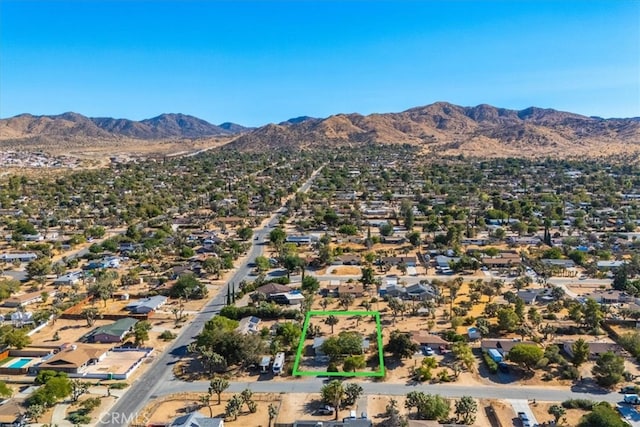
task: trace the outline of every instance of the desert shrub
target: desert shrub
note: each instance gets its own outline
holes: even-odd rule
[[[544,357],[543,358],[539,360],[536,364],[535,368],[538,369],[546,368],[549,363],[549,359],[548,359]]]
[[[159,337],[161,339],[165,341],[168,341],[176,338],[177,336],[177,335],[168,330],[166,330],[160,334]]]
[[[73,412],[68,415],[67,418],[73,425],[86,425],[91,423],[91,416],[84,414],[79,411],[75,412]]]
[[[496,374],[498,370],[498,364],[492,359],[491,358],[487,352],[483,352],[483,358],[487,367],[492,374]]]
[[[594,401],[587,399],[569,399],[562,402],[562,406],[567,409],[580,409],[590,411],[595,403]]]
[[[562,365],[559,371],[560,377],[562,379],[566,379],[575,380],[579,378],[579,372],[577,368],[573,366],[568,364],[563,364],[565,365]]]
[[[124,382],[116,382],[118,383],[113,383],[108,386],[111,389],[123,389],[127,387],[128,387],[128,383]]]

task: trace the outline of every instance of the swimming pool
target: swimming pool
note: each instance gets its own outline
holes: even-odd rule
[[[8,368],[21,368],[25,366],[30,363],[32,359],[28,358],[21,358],[11,362],[7,367]]]

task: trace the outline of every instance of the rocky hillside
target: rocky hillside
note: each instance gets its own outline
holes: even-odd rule
[[[436,103],[428,106],[414,108],[398,113],[364,115],[354,114],[339,114],[323,119],[292,120],[278,124],[270,124],[236,138],[228,147],[245,150],[259,150],[281,148],[302,148],[344,146],[355,146],[366,143],[407,143],[420,146],[435,153],[485,155],[494,156],[567,154],[586,155],[640,150],[640,123],[639,119],[604,119],[533,107],[518,111],[498,108],[487,105],[472,107],[463,107],[447,103]]]
[[[218,145],[231,139],[225,148],[249,151],[269,150],[289,148],[298,149],[326,148],[344,146],[356,147],[363,144],[410,144],[419,146],[426,152],[444,155],[464,154],[482,156],[597,156],[640,151],[640,118],[605,119],[534,107],[518,111],[484,105],[465,107],[440,102],[426,106],[413,108],[399,113],[373,114],[366,116],[358,114],[339,114],[323,119],[303,116],[253,129],[227,122],[217,126],[191,116],[180,114],[164,114],[154,118],[140,121],[108,118],[89,118],[72,112],[56,116],[34,116],[25,114],[0,121],[0,145],[5,147],[26,146],[40,149],[56,145],[60,147],[116,146],[138,146],[133,141],[201,140],[206,143],[207,138],[215,138]]]
[[[49,139],[53,142],[58,140],[97,139],[102,140],[135,139],[144,140],[187,139],[217,136],[227,136],[246,131],[244,127],[230,123],[226,123],[221,126],[217,126],[195,117],[182,114],[163,114],[153,118],[140,121],[136,121],[125,119],[103,118],[91,118],[75,113],[65,113],[60,115],[50,116],[34,116],[27,113],[7,119],[0,120],[0,140],[26,140],[33,139],[41,142]]]

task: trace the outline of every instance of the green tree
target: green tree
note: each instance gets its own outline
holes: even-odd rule
[[[235,421],[240,413],[243,403],[242,397],[238,395],[234,395],[227,403],[225,410],[225,418],[230,418]]]
[[[39,418],[43,416],[46,411],[46,407],[41,404],[37,404],[33,403],[35,404],[31,404],[27,407],[26,414],[27,418],[31,420],[36,423],[38,422]]]
[[[393,356],[399,359],[410,358],[417,352],[419,348],[418,344],[413,341],[408,333],[396,330],[391,332],[388,344],[384,348],[385,351],[393,354]]]
[[[207,287],[197,279],[194,275],[189,273],[181,275],[176,282],[171,288],[169,292],[170,296],[174,298],[201,299],[208,295]]]
[[[334,315],[329,315],[325,320],[325,322],[326,324],[331,326],[331,335],[334,335],[334,326],[339,323],[339,319]]]
[[[264,256],[257,256],[255,260],[256,268],[257,268],[259,272],[265,272],[269,270],[270,266],[269,260]]]
[[[596,361],[594,366],[591,371],[598,384],[604,387],[609,388],[622,381],[625,369],[624,366],[624,359],[610,351],[601,354]]]
[[[417,410],[417,419],[426,420],[444,420],[449,417],[450,405],[448,401],[439,395],[426,394],[420,391],[412,391],[407,394],[407,398],[405,402],[405,407],[409,410],[416,408]]]
[[[301,284],[301,289],[305,292],[311,293],[315,293],[319,290],[320,286],[319,282],[315,277],[311,276],[305,276]]]
[[[47,257],[43,257],[34,260],[28,263],[25,269],[29,277],[34,279],[38,279],[42,278],[51,272],[52,264],[51,259]]]
[[[284,230],[280,228],[276,228],[271,231],[269,235],[269,239],[272,244],[277,247],[279,247],[283,245],[286,239],[286,234]]]
[[[237,230],[237,234],[239,238],[245,241],[247,241],[251,239],[253,235],[254,231],[251,227],[242,227]]]
[[[27,335],[27,330],[23,329],[13,328],[8,330],[4,330],[0,339],[3,345],[18,349],[21,349],[27,346],[31,343],[31,339],[29,335]]]
[[[344,387],[345,394],[344,401],[344,406],[353,406],[356,402],[363,392],[363,388],[359,384],[355,383],[347,383]]]
[[[135,324],[133,328],[133,332],[135,340],[136,346],[142,346],[149,338],[149,332],[151,329],[151,324],[147,321],[140,321]]]
[[[587,298],[587,299],[582,307],[583,315],[583,320],[585,324],[594,331],[598,331],[600,327],[600,323],[603,319],[603,314],[599,304],[595,300],[591,298]]]
[[[13,395],[13,391],[4,381],[0,381],[0,397],[2,397],[7,398],[12,396]]]
[[[588,343],[584,339],[580,338],[573,343],[571,347],[573,355],[571,361],[574,367],[578,367],[588,360],[590,352]]]
[[[365,287],[366,287],[374,283],[374,269],[370,267],[363,267],[361,268],[362,276],[360,280]]]
[[[566,414],[566,410],[565,409],[562,405],[555,404],[551,406],[550,406],[548,410],[548,413],[553,416],[556,424],[559,422],[560,418],[564,416]]]
[[[469,396],[462,396],[455,404],[455,412],[457,420],[463,424],[467,425],[471,425],[475,423],[476,415],[478,408],[477,402],[473,398]]]
[[[77,402],[80,396],[88,392],[89,387],[90,383],[76,379],[71,379],[71,389],[72,401]]]
[[[268,427],[271,427],[273,421],[277,416],[279,412],[278,408],[274,403],[270,403],[268,407]]]
[[[363,369],[366,365],[365,359],[363,355],[357,355],[353,356],[350,356],[344,359],[343,368],[344,372],[354,372],[359,369]]]
[[[340,306],[341,304],[344,308],[344,309],[348,311],[351,304],[353,304],[354,300],[355,299],[353,295],[348,293],[345,293],[339,296],[339,298]]]
[[[583,415],[577,427],[628,427],[628,424],[620,418],[619,414],[606,402],[602,402],[593,406],[592,411],[587,414]]]
[[[96,319],[99,315],[100,314],[98,309],[94,307],[87,307],[82,310],[81,314],[85,319],[87,323],[87,326],[90,327],[94,324]]]
[[[229,381],[224,378],[217,376],[215,376],[210,382],[208,391],[210,395],[216,394],[218,399],[218,405],[222,404],[221,403],[221,393],[225,391],[230,385]]]
[[[498,323],[498,328],[501,330],[511,332],[515,331],[519,323],[519,318],[515,312],[512,307],[505,307],[497,311]]]
[[[529,370],[532,370],[536,365],[544,356],[543,350],[535,344],[528,344],[520,343],[522,344],[517,344],[508,352],[508,359],[513,362],[524,367]]]
[[[337,380],[332,380],[327,384],[322,387],[321,392],[322,400],[335,408],[335,420],[338,420],[338,416],[341,403],[346,396],[345,390],[343,385],[341,381]]]

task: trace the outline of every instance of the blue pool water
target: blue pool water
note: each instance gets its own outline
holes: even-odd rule
[[[6,367],[11,368],[21,368],[28,364],[32,359],[26,358],[22,358],[14,361],[9,365]]]

